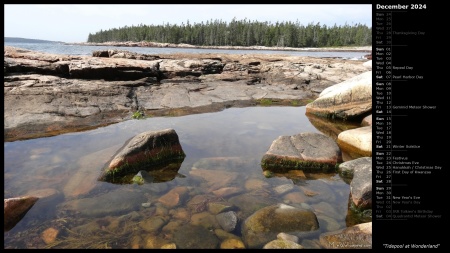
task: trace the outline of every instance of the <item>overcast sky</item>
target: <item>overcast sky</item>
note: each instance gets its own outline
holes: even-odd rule
[[[245,5],[227,4],[214,4],[210,5],[198,4],[148,4],[144,5],[132,4],[128,5],[120,4],[91,5],[73,4],[32,4],[28,5],[20,4],[4,4],[4,36],[67,42],[86,42],[89,34],[94,34],[102,30],[142,24],[149,25],[161,25],[167,23],[180,25],[188,21],[192,24],[213,20],[221,20],[228,23],[234,18],[241,20],[247,18],[247,20],[263,22],[267,21],[273,23],[277,22],[298,21],[305,26],[311,23],[330,26],[335,24],[339,26],[347,24],[352,25],[360,23],[372,27],[372,8],[370,4],[345,5],[341,4],[334,5],[324,4],[315,5],[297,4],[292,5],[284,4],[249,4]]]

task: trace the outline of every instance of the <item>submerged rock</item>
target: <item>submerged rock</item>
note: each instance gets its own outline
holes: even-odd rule
[[[242,234],[249,248],[262,248],[267,243],[275,239],[280,232],[292,232],[313,231],[319,229],[319,224],[316,215],[310,210],[305,209],[284,204],[276,204],[260,209],[246,219],[242,228]]]
[[[219,245],[219,240],[215,234],[207,229],[201,226],[192,225],[190,224],[186,224],[179,228],[174,234],[174,239],[175,243],[179,249],[216,249]]]

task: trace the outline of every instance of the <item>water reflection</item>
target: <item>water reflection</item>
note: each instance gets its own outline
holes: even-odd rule
[[[300,235],[299,242],[305,245],[319,245],[318,240],[320,233],[347,227],[349,185],[335,174],[318,174],[295,171],[266,177],[261,169],[261,158],[275,139],[281,135],[292,135],[304,132],[319,132],[306,116],[304,107],[248,107],[244,108],[230,108],[220,112],[174,117],[158,117],[141,120],[132,120],[89,131],[66,134],[52,137],[5,143],[4,195],[8,198],[44,190],[53,193],[38,205],[39,201],[15,227],[4,234],[4,248],[150,248],[174,243],[178,245],[189,245],[194,242],[219,247],[218,241],[226,241],[225,237],[243,240],[240,228],[243,221],[257,210],[267,206],[282,203],[314,210],[319,220],[319,232]],[[142,132],[168,128],[175,129],[187,157],[177,166],[150,173],[147,169],[141,173],[144,183],[113,184],[96,180],[103,168],[125,141]],[[237,221],[236,228],[224,236],[223,227],[216,222],[217,207],[235,211]],[[204,231],[215,232],[210,242],[186,231]],[[57,230],[55,238],[47,236]],[[130,175],[131,181],[138,173]]]

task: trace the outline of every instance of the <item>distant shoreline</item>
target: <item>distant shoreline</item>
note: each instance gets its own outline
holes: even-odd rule
[[[235,50],[261,50],[284,51],[300,51],[321,52],[325,52],[329,51],[338,52],[340,51],[345,52],[363,52],[372,53],[372,46],[354,47],[343,47],[305,48],[279,47],[252,46],[251,47],[237,46],[199,46],[187,44],[160,43],[152,42],[135,42],[129,41],[127,42],[115,42],[93,43],[89,42],[69,43],[63,43],[66,45],[96,46],[104,46],[127,47],[145,47],[168,48],[181,48],[204,49],[212,49]]]

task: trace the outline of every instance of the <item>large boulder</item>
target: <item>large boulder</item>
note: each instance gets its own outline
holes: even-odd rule
[[[291,136],[280,136],[272,143],[269,149],[263,157],[261,163],[263,170],[269,170],[273,172],[283,172],[297,169],[309,172],[328,172],[334,170],[337,163],[341,161],[341,152],[335,141],[330,137],[317,133],[302,133]]]
[[[333,118],[350,119],[363,116],[372,110],[372,71],[368,71],[335,85],[329,87],[323,90],[317,99],[306,105],[306,112],[329,118]]]
[[[139,134],[127,141],[123,147],[118,152],[103,172],[99,178],[100,181],[117,182],[122,182],[122,177],[129,176],[130,174],[134,175],[143,169],[147,170],[160,169],[161,165],[175,163],[181,165],[181,161],[185,159],[185,154],[182,148],[177,134],[174,129],[164,129],[166,130],[154,131],[149,131]]]
[[[372,126],[365,126],[367,127],[362,127],[344,131],[338,135],[337,143],[340,148],[344,154],[350,157],[348,160],[355,159],[361,157],[372,157]]]

